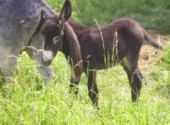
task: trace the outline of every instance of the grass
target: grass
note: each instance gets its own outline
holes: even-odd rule
[[[56,80],[51,81],[49,85],[45,85],[43,84],[41,76],[38,75],[38,72],[35,68],[36,65],[29,58],[26,54],[22,54],[18,59],[18,67],[14,75],[15,83],[9,85],[5,85],[1,88],[0,95],[0,124],[46,124],[75,125],[79,124],[84,125],[92,124],[96,125],[101,124],[120,124],[137,125],[135,124],[143,125],[154,124],[161,125],[170,124],[170,83],[170,78],[167,73],[168,71],[162,67],[160,71],[160,66],[148,67],[152,70],[149,70],[143,72],[144,77],[142,90],[140,99],[136,103],[132,103],[130,95],[130,89],[128,84],[127,77],[125,73],[120,66],[114,67],[110,69],[106,70],[102,70],[98,72],[97,81],[100,93],[99,95],[100,107],[100,111],[96,111],[93,107],[87,93],[86,76],[85,78],[84,74],[80,84],[80,90],[78,98],[73,100],[69,95],[68,91],[69,89],[69,84],[70,72],[69,67],[66,61],[61,53],[59,53],[54,62],[52,66],[56,74]]]
[[[164,34],[169,34],[170,32],[170,3],[168,0],[140,0],[142,1],[136,0],[128,0],[128,2],[125,0],[111,0],[113,1],[105,0],[80,0],[71,0],[73,7],[73,9],[72,18],[88,26],[94,27],[97,24],[92,20],[96,19],[98,23],[102,26],[112,22],[114,20],[118,18],[124,17],[128,17],[132,18],[136,20],[143,26],[148,29],[151,29]],[[60,8],[62,7],[63,0],[58,0],[57,2],[54,0],[46,0],[52,7],[55,11],[60,12]]]
[[[113,124],[120,125],[166,125],[170,124],[170,77],[169,58],[170,51],[169,46],[170,41],[167,40],[164,51],[159,53],[163,61],[159,65],[151,66],[143,72],[144,79],[143,80],[143,86],[140,99],[136,103],[132,103],[130,93],[130,89],[126,75],[120,66],[115,67],[105,70],[99,71],[97,75],[97,82],[99,90],[99,100],[100,110],[96,111],[92,105],[87,93],[87,78],[83,74],[79,88],[80,89],[78,98],[76,99],[71,98],[69,94],[69,89],[70,73],[69,66],[63,55],[59,53],[53,62],[52,67],[55,73],[55,77],[48,85],[44,85],[43,81],[36,68],[36,64],[34,61],[30,60],[26,53],[21,54],[18,58],[18,64],[13,77],[13,84],[3,85],[0,89],[0,124],[5,125],[17,125],[15,124],[30,125],[34,124],[37,125],[52,125],[50,124],[59,125],[109,125]],[[79,5],[81,3],[85,10],[86,7],[91,7],[91,11],[97,10],[95,15],[100,17],[100,14],[104,17],[105,11],[103,14],[97,12],[104,11],[105,8],[95,8],[90,4],[88,0],[81,2],[73,1],[73,8],[76,9]],[[48,0],[49,3],[57,12],[62,6],[63,1]],[[84,15],[86,11],[80,11],[73,13],[73,19],[81,21],[82,16],[80,14]],[[134,3],[130,0],[129,6],[133,4],[132,9],[136,9],[135,4],[139,4],[136,0]],[[88,13],[84,17],[84,19],[88,17],[90,21],[87,20],[86,24],[92,22]],[[124,5],[122,0],[116,2],[124,8]],[[99,6],[100,3],[96,1],[92,1],[94,5]],[[108,3],[104,2],[104,6],[109,6]],[[102,21],[102,23],[108,23],[107,22]]]
[[[141,0],[143,1],[135,0],[129,0],[128,2],[125,0],[114,0],[110,1],[106,0],[104,2],[101,0],[96,1],[92,0],[84,0],[78,1],[80,0],[74,0],[76,1],[75,10],[77,14],[78,12],[79,21],[89,26],[95,26],[95,22],[91,20],[95,18],[101,25],[105,25],[120,17],[128,17],[132,18],[136,20],[146,28],[148,29],[152,29],[158,32],[163,33],[165,34],[170,33],[169,26],[170,28],[170,21],[169,23],[170,15],[170,3],[166,0]]]

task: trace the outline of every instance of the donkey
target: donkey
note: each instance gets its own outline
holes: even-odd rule
[[[81,52],[79,42],[76,35],[73,30],[70,26],[66,21],[68,20],[71,15],[71,10],[72,12],[70,1],[66,1],[61,12],[59,16],[49,16],[46,20],[40,31],[41,33],[44,37],[45,45],[44,44],[43,60],[44,64],[48,65],[46,66],[50,65],[53,59],[59,50],[61,50],[61,46],[63,45],[61,41],[64,39],[69,39],[69,40],[66,47],[64,46],[63,46],[65,50],[66,48],[67,53],[65,56],[68,60],[70,65],[71,65],[72,76],[71,76],[73,80],[71,81],[75,81],[79,82],[83,69],[81,54]],[[50,41],[51,42],[46,42],[46,41]]]
[[[0,32],[0,69],[4,78],[4,79],[7,83],[11,82],[10,77],[12,75],[12,71],[14,70],[17,60],[17,56],[25,49],[31,58],[36,60],[39,65],[38,67],[40,72],[44,77],[44,82],[47,83],[49,78],[53,77],[53,73],[50,67],[45,66],[44,62],[42,61],[43,55],[43,51],[42,51],[44,43],[43,38],[39,31],[44,22],[47,15],[56,16],[58,15],[46,4],[44,0],[1,0],[0,9],[0,27],[1,25]]]
[[[139,96],[142,85],[142,75],[138,65],[139,53],[144,40],[155,48],[162,49],[162,46],[152,40],[144,28],[134,20],[127,18],[121,18],[114,21],[106,26],[102,28],[89,28],[82,25],[71,20],[68,21],[68,23],[73,30],[76,35],[77,36],[81,52],[81,56],[83,63],[83,67],[85,72],[88,77],[88,93],[91,100],[94,105],[98,108],[98,90],[96,82],[96,71],[101,69],[105,69],[114,66],[118,63],[122,66],[126,73],[130,84],[132,101],[136,101]],[[55,27],[58,25],[58,19],[52,19],[47,22],[46,28],[42,29],[45,40],[45,50],[50,50],[53,56],[52,58],[47,58],[50,60],[43,60],[47,62],[51,62],[56,54],[59,50],[63,52],[66,58],[70,58],[74,60],[71,56],[70,50],[78,48],[70,46],[71,40],[67,36],[70,31],[64,28],[64,32],[63,37],[59,38],[63,40],[57,41],[55,40],[58,32],[60,32],[59,28]],[[77,95],[78,91],[77,85],[79,85],[80,75],[74,74],[71,78],[71,82],[70,87],[73,88],[76,86],[75,93]]]

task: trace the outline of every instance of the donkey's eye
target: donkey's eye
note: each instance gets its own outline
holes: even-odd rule
[[[61,37],[59,36],[55,36],[53,39],[53,43],[56,44],[60,41]]]

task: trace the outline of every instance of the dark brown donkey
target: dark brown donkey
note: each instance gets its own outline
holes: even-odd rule
[[[65,22],[69,19],[69,18],[71,15],[71,5],[70,1],[66,0],[61,12],[59,16],[51,17],[47,17],[44,24],[40,30],[42,34],[44,37],[45,42],[43,54],[43,61],[45,65],[50,65],[53,59],[59,50],[61,50],[63,44],[62,44],[61,40],[64,38],[70,41],[67,42],[67,48],[65,48],[67,52],[67,54],[66,56],[68,60],[68,53],[69,55],[69,62],[71,66],[73,76],[72,77],[76,78],[77,81],[80,81],[80,79],[83,69],[81,54],[80,47],[77,37],[73,30],[68,23]]]
[[[142,84],[142,75],[138,66],[139,53],[143,42],[144,41],[158,49],[162,49],[162,47],[151,39],[146,31],[135,21],[131,19],[124,18],[118,19],[106,26],[102,28],[88,28],[71,20],[69,20],[66,26],[70,25],[69,30],[64,26],[64,33],[62,38],[62,42],[55,42],[56,31],[57,33],[61,30],[55,26],[59,25],[58,23],[58,19],[52,18],[48,22],[47,20],[46,26],[42,30],[45,37],[45,50],[50,50],[54,56],[59,50],[63,52],[66,58],[72,59],[70,60],[76,60],[70,56],[77,51],[71,51],[78,48],[72,44],[74,40],[67,37],[72,31],[72,28],[78,39],[81,50],[81,55],[85,72],[88,76],[88,90],[89,96],[92,101],[94,105],[98,107],[98,91],[96,81],[96,71],[100,69],[104,69],[113,66],[117,63],[120,63],[126,72],[130,83],[132,100],[135,101],[139,97]],[[72,88],[78,85],[79,83],[81,72],[73,72],[71,79],[71,83],[70,87]],[[46,61],[51,62],[53,58]],[[78,90],[76,89],[75,93],[77,94]],[[66,20],[69,18],[65,19]]]

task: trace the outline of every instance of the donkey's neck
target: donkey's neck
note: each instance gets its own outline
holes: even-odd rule
[[[88,27],[84,26],[84,25],[79,23],[72,20],[69,20],[68,22],[72,27],[73,28],[77,30],[81,30],[79,31],[89,29]]]
[[[76,35],[78,36],[84,33],[85,32],[89,31],[90,28],[87,27],[82,24],[79,23],[72,20],[69,20],[68,22],[69,24],[73,29]]]

